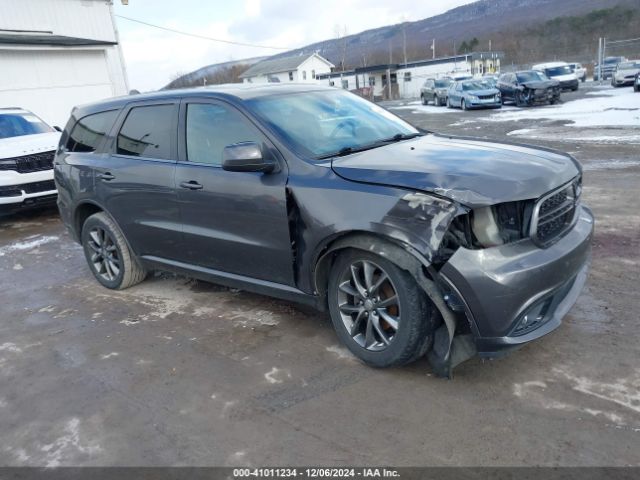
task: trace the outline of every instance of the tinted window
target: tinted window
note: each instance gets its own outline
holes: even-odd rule
[[[87,116],[78,121],[73,128],[66,145],[67,150],[71,152],[91,152],[95,151],[102,140],[107,134],[111,128],[119,111],[115,110],[113,111],[103,112]]]
[[[171,159],[171,139],[174,133],[172,129],[174,109],[174,105],[154,105],[152,106],[136,107],[131,109],[118,135],[117,144],[117,154],[152,158]]]
[[[32,113],[27,112],[1,113],[0,111],[0,139],[36,134],[51,132],[54,130]]]
[[[224,147],[237,143],[251,141],[261,143],[263,138],[256,128],[252,125],[238,112],[230,107],[212,104],[189,104],[187,108],[186,131],[187,157],[188,161],[221,166]]]

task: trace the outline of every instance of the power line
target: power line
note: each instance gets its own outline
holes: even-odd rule
[[[116,14],[113,16],[120,18],[147,26],[170,32],[183,35],[210,41],[241,46],[269,49],[278,50],[287,50],[290,48],[284,47],[280,47],[261,45],[233,41],[213,38],[169,28],[128,17]]]

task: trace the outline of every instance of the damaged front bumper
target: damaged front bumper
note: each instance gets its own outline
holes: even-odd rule
[[[563,317],[575,303],[585,282],[590,260],[591,242],[594,226],[593,215],[588,208],[581,205],[576,225],[563,237],[550,247],[543,249],[536,246],[529,240],[482,250],[472,250],[460,248],[440,270],[438,282],[450,310],[468,323],[477,352],[480,356],[489,357],[499,356],[547,334],[559,326]]]

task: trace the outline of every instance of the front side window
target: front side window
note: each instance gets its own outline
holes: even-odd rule
[[[171,159],[171,139],[173,135],[173,119],[175,107],[170,105],[158,105],[135,107],[131,109],[117,137],[117,154],[148,158]]]
[[[398,135],[405,136],[419,135],[419,131],[412,126],[386,110],[355,95],[342,90],[319,91],[258,97],[247,100],[247,104],[258,117],[295,150],[304,155],[318,158],[340,152],[344,148],[356,149],[361,148],[391,139]]]
[[[66,145],[67,152],[94,152],[98,147],[100,143],[110,130],[118,114],[118,109],[112,111],[102,112],[86,116],[78,121],[73,128]]]
[[[218,166],[222,165],[223,152],[224,148],[230,145],[243,142],[251,142],[262,143],[262,135],[241,113],[231,107],[217,104],[202,104],[192,103],[187,105],[186,128],[187,160],[191,162]]]
[[[0,139],[21,136],[53,132],[54,130],[48,125],[35,115],[29,112],[23,111],[16,111],[6,110],[0,113]]]

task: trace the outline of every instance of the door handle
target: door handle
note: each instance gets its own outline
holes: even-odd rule
[[[113,175],[109,172],[105,172],[105,173],[100,174],[99,173],[98,178],[105,181],[109,181],[115,179],[115,176]]]
[[[199,190],[203,188],[203,185],[195,181],[192,180],[187,182],[182,182],[180,183],[180,187],[187,189],[194,190]]]

